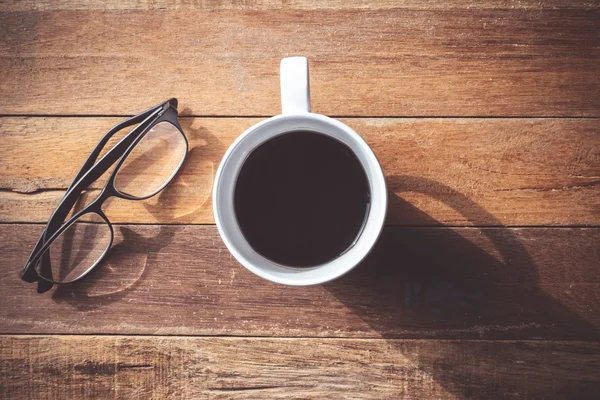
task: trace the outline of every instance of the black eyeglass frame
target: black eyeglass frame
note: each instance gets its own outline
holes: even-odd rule
[[[154,196],[161,192],[172,180],[178,173],[185,161],[189,147],[189,143],[177,119],[177,99],[173,98],[116,125],[107,132],[90,154],[50,218],[44,230],[25,265],[21,274],[21,279],[27,282],[38,282],[38,292],[43,292],[50,289],[55,284],[68,284],[76,282],[91,272],[104,258],[109,252],[114,240],[114,231],[112,225],[102,210],[103,202],[112,197],[116,197],[131,200],[143,200]],[[138,197],[119,191],[114,184],[114,180],[122,165],[135,147],[153,127],[162,122],[168,122],[178,129],[185,143],[185,152],[180,163],[169,178],[165,181],[161,187],[148,196]],[[98,215],[109,226],[111,234],[110,242],[103,253],[89,268],[76,278],[69,281],[56,281],[45,276],[52,276],[50,260],[47,250],[60,235],[83,216],[92,213]],[[80,197],[82,192],[112,167],[117,163],[98,197],[88,205],[64,222],[70,211]],[[119,131],[135,124],[138,124],[103,156],[96,162],[101,152],[112,136]]]

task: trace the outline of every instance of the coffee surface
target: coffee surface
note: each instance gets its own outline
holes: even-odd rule
[[[237,221],[246,239],[255,251],[274,262],[293,267],[307,267],[320,265],[336,258],[350,247],[360,233],[370,205],[370,192],[366,174],[354,152],[342,142],[322,134],[306,131],[298,131],[281,135],[266,142],[253,151],[246,160],[237,179],[234,197],[234,204]]]

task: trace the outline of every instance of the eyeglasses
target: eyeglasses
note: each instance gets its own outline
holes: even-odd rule
[[[120,123],[107,132],[90,154],[50,218],[21,273],[21,279],[29,283],[38,282],[38,292],[45,292],[55,284],[72,283],[82,278],[98,265],[108,253],[114,240],[113,227],[102,210],[103,203],[112,196],[130,200],[144,200],[156,195],[167,186],[183,165],[188,152],[188,142],[177,120],[177,99],[171,99],[138,115]],[[116,163],[115,167],[97,198],[64,222],[78,201],[83,191],[110,169]],[[100,158],[96,161],[109,141],[117,132],[138,124]]]

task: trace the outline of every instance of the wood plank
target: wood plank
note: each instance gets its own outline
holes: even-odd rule
[[[221,399],[234,397],[242,399],[321,398],[377,399],[388,398],[418,399],[431,398],[457,399],[468,398],[503,399],[509,397],[513,399],[593,399],[600,390],[600,344],[584,342],[458,341],[303,339],[210,338],[176,337],[2,336],[0,340],[0,395],[4,398],[171,398]]]
[[[470,9],[592,9],[600,7],[597,1],[587,0],[571,0],[567,2],[560,0],[488,0],[484,1],[468,0],[371,0],[367,1],[353,0],[324,0],[316,2],[309,0],[247,0],[243,1],[227,0],[178,0],[174,1],[158,0],[149,1],[139,0],[116,1],[68,0],[53,1],[47,0],[4,0],[0,5],[0,11],[37,11],[60,10],[201,10],[269,10],[292,9],[304,10],[327,9],[367,9],[371,10],[386,9],[416,9],[420,10],[461,8]]]
[[[313,111],[330,115],[395,116],[600,116],[600,31],[600,10],[467,10],[369,10],[181,11],[83,11],[3,12],[0,16],[0,70],[4,71],[0,87],[0,114],[134,114],[156,102],[175,95],[185,102],[187,115],[271,115],[279,113],[279,62],[282,57],[300,54],[310,57]]]
[[[600,339],[599,254],[600,228],[507,229],[501,228],[387,228],[374,251],[358,269],[335,282],[315,287],[287,287],[262,280],[239,265],[226,249],[214,226],[116,226],[117,238],[109,260],[84,283],[64,286],[42,295],[36,293],[35,286],[19,281],[18,274],[42,228],[38,225],[0,225],[0,333],[42,333],[223,335],[418,338],[579,339]]]
[[[387,177],[390,194],[389,223],[397,225],[600,225],[600,119],[342,119],[363,136],[375,151]],[[101,135],[121,118],[0,118],[0,160],[0,222],[45,222],[58,203],[70,181]],[[214,175],[225,150],[242,131],[261,120],[254,118],[181,118],[182,125],[190,141],[190,155],[181,175],[158,197],[142,202],[116,200],[107,207],[108,216],[116,223],[213,223],[211,193]],[[93,191],[87,197],[97,196],[98,191]],[[103,180],[93,187],[102,188]]]

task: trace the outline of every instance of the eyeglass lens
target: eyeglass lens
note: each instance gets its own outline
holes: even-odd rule
[[[105,220],[96,213],[86,213],[70,225],[50,246],[46,252],[50,257],[51,268],[47,270],[39,270],[38,273],[44,278],[51,281],[63,283],[72,282],[86,273],[103,255],[108,249],[111,243],[112,234],[109,226]]]
[[[120,192],[138,198],[144,198],[154,195],[165,186],[181,166],[187,151],[185,138],[178,128],[168,122],[160,122],[148,131],[127,157],[115,176],[114,187]]]

